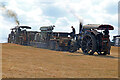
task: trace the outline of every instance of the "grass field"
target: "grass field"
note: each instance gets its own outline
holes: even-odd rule
[[[111,55],[103,56],[94,55],[92,56],[88,55],[84,55],[81,50],[77,51],[78,52],[73,53],[58,51],[52,51],[52,50],[36,48],[28,46],[23,46],[15,44],[11,44],[5,43],[6,44],[2,44],[2,77],[5,78],[117,78],[118,76],[118,47],[112,47],[111,51]]]

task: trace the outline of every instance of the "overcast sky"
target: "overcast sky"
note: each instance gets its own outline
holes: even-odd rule
[[[56,0],[0,0],[0,3],[4,3],[5,4],[7,9],[9,9],[13,11],[17,14],[18,18],[19,22],[20,20],[20,25],[27,25],[32,27],[32,30],[39,31],[39,28],[42,26],[50,25],[54,25],[56,26],[54,30],[54,31],[65,32],[71,32],[71,27],[69,26],[73,26],[77,29],[76,30],[78,34],[79,26],[79,20],[83,22],[83,24],[108,24],[113,25],[115,29],[112,31],[110,31],[110,37],[112,41],[113,36],[118,34],[118,0],[58,0],[60,1]],[[10,28],[12,28],[16,25],[13,19],[5,16],[3,13],[4,12],[0,10],[0,43],[3,42],[7,42],[7,38],[9,33],[10,33]]]

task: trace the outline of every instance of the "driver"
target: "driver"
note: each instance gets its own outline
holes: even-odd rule
[[[71,36],[74,40],[75,35],[75,31],[76,32],[74,27],[72,25],[71,27],[72,29]]]

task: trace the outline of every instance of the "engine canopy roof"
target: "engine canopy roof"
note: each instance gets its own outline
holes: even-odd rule
[[[104,24],[86,24],[88,25],[84,25],[83,28],[84,29],[92,29],[103,30],[107,29],[110,30],[114,30],[114,27],[112,25]]]
[[[10,29],[12,30],[16,30],[14,29],[20,28],[31,29],[31,27],[27,26],[16,26],[13,28]]]

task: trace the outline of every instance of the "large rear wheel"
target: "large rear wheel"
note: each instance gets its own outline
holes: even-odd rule
[[[95,36],[94,36],[91,34],[88,34],[84,35],[84,36],[82,40],[82,46],[81,47],[84,54],[93,55],[96,50],[97,45],[96,47],[96,41]]]

